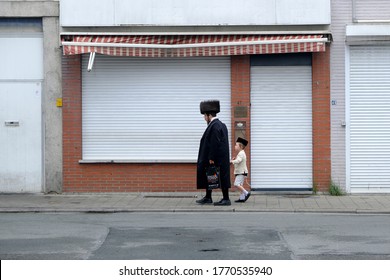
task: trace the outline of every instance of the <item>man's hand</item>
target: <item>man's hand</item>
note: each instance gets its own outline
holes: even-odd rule
[[[213,160],[209,160],[209,162],[212,166],[214,163],[214,161]]]

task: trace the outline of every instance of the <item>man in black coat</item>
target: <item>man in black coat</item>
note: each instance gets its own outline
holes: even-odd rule
[[[214,165],[220,168],[221,190],[224,198],[218,202],[214,203],[215,206],[227,206],[232,204],[229,198],[229,188],[231,187],[230,176],[230,165],[229,144],[228,131],[226,125],[219,120],[216,116],[220,111],[220,104],[218,100],[209,100],[200,102],[200,111],[208,125],[201,139],[200,144],[197,163],[197,189],[206,189],[206,194],[204,198],[196,201],[199,204],[209,204],[213,203],[212,198],[212,190],[209,191],[206,174],[206,168],[211,165]]]

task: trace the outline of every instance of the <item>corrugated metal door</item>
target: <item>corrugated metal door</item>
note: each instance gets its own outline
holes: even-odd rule
[[[350,80],[349,111],[349,118],[347,150],[349,154],[347,157],[347,176],[349,180],[347,187],[349,186],[352,193],[367,193],[390,192],[390,46],[350,46]]]
[[[251,180],[252,188],[262,190],[310,190],[312,186],[312,103],[311,66],[259,66],[251,68]]]
[[[88,56],[84,56],[83,63],[83,161],[103,161],[107,160],[137,162],[196,162],[200,139],[206,127],[206,123],[199,111],[199,101],[210,99],[219,99],[221,103],[221,113],[217,116],[230,128],[230,57],[195,58],[161,59],[97,56],[92,72],[87,72]]]

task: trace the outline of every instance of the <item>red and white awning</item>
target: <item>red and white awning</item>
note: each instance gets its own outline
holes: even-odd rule
[[[74,55],[86,53],[97,53],[114,56],[149,57],[181,57],[204,56],[224,56],[241,55],[264,54],[292,53],[303,52],[321,52],[325,51],[327,39],[325,35],[277,35],[273,36],[267,35],[117,35],[62,35],[61,38],[64,55]]]

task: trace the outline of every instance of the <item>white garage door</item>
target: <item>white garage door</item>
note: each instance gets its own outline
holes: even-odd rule
[[[347,178],[347,186],[352,193],[390,193],[390,46],[350,46],[350,87],[347,113],[347,117],[349,114],[349,124],[347,132]]]
[[[199,104],[201,100],[219,99],[221,103],[221,111],[218,115],[230,130],[230,57],[161,59],[97,56],[92,72],[87,72],[88,57],[84,55],[83,64],[83,161],[104,161],[111,160],[121,162],[196,162],[200,139],[207,125],[199,111]]]
[[[283,190],[290,191],[311,190],[312,186],[312,103],[311,66],[261,66],[251,67],[251,137],[252,141],[251,148],[251,181],[253,189],[262,190]]]

